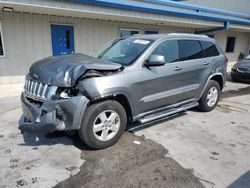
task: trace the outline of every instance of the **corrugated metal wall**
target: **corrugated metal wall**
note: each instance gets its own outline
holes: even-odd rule
[[[50,37],[50,31],[47,29],[49,20],[49,16],[33,15],[26,14],[4,13],[0,13],[1,22],[4,47],[5,56],[0,58],[0,75],[7,77],[11,75],[23,75],[27,72],[28,68],[33,61],[40,59],[47,56],[51,54]],[[19,81],[12,78],[14,82]]]
[[[196,5],[199,5],[212,8],[216,8],[218,9],[232,11],[241,13],[250,14],[250,1],[248,0],[189,0],[183,2],[192,4]]]
[[[118,37],[119,28],[129,28],[140,29],[143,34],[144,29],[148,29],[157,28],[162,33],[177,32],[175,31],[184,32],[193,32],[193,30],[191,29],[144,25],[116,22],[101,21],[95,20],[77,18],[73,18],[53,16],[33,14],[0,12],[0,18],[2,27],[3,39],[5,51],[5,56],[0,58],[0,84],[5,83],[14,83],[23,81],[23,77],[27,72],[31,64],[38,60],[52,55],[51,38],[50,24],[53,23],[74,25],[75,37],[75,49],[76,53],[83,53],[88,54],[105,43],[113,39]]]
[[[123,22],[116,22],[95,20],[78,18],[74,18],[53,16],[33,14],[0,12],[0,18],[2,27],[4,47],[5,47],[5,57],[0,57],[0,83],[14,83],[23,81],[23,77],[27,72],[31,64],[37,60],[52,55],[51,38],[50,24],[53,23],[74,25],[75,35],[75,49],[76,53],[83,53],[88,54],[105,43],[113,39],[118,37],[119,28],[128,28],[139,29],[142,33],[147,29],[156,29],[160,31],[160,33],[183,32],[193,32],[193,29],[161,26],[127,23]],[[235,52],[227,55],[232,62],[236,60],[240,52],[246,53],[249,43],[249,33],[237,33],[219,32],[215,33],[215,37],[219,42],[224,50],[225,48],[227,35],[232,35],[237,37],[236,42]]]

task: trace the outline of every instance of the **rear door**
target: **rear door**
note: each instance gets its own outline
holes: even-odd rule
[[[182,79],[185,86],[183,89],[183,92],[180,98],[181,101],[183,101],[191,99],[198,99],[202,90],[204,86],[203,84],[208,77],[211,73],[211,69],[212,63],[211,65],[210,59],[206,58],[205,56],[199,40],[194,40],[186,39],[188,40],[183,39],[178,41],[180,55],[180,59],[183,63],[182,68],[184,72]]]
[[[212,71],[216,71],[215,70],[219,72],[225,72],[226,67],[225,66],[225,59],[224,61],[225,56],[223,55],[221,55],[216,46],[213,42],[207,41],[201,41],[200,40],[203,51],[205,60],[203,63],[206,67],[208,69],[207,73],[211,73],[211,74],[204,74],[202,80],[204,81],[203,84],[202,88],[205,87],[206,82],[210,76],[212,74]]]

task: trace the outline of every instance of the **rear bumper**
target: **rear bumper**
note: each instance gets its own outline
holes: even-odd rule
[[[23,92],[21,96],[21,101],[23,113],[19,121],[19,129],[23,132],[35,133],[38,132],[51,132],[57,130],[70,130],[79,129],[81,124],[82,119],[88,103],[89,101],[85,96],[81,96],[71,97],[70,99],[52,100],[44,102],[43,104],[39,106],[34,104],[27,99]]]

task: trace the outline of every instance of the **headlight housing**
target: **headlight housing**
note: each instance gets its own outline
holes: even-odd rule
[[[60,99],[68,99],[72,97],[77,96],[79,92],[79,90],[74,88],[58,88],[56,94],[55,94],[53,99],[57,100]]]

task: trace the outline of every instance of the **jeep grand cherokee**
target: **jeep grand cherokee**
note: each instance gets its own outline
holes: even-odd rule
[[[158,35],[137,35],[130,37],[117,39],[107,44],[90,56],[79,54],[51,57],[38,61],[32,65],[27,75],[24,90],[21,96],[23,113],[19,123],[19,129],[23,132],[51,132],[56,130],[65,131],[76,130],[85,144],[94,149],[101,149],[113,145],[121,136],[125,129],[128,122],[134,122],[145,123],[195,107],[206,112],[213,110],[218,102],[220,95],[225,83],[227,59],[215,40],[203,35],[185,34],[172,34]]]

